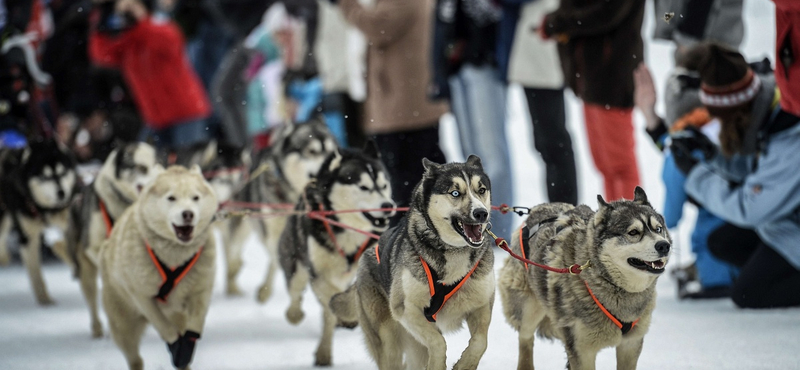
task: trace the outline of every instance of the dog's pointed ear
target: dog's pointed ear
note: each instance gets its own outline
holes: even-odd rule
[[[636,186],[635,190],[634,191],[634,202],[639,204],[642,205],[652,207],[647,198],[647,196],[645,192],[640,186]]]
[[[597,196],[598,204],[598,209],[600,210],[604,208],[605,207],[611,207],[611,205],[606,202],[602,196],[603,195],[598,194]]]
[[[607,203],[602,196],[603,195],[598,194],[597,198],[598,202],[598,210],[595,214],[594,219],[595,226],[596,225],[600,224],[605,218],[614,208],[611,204]]]
[[[200,176],[204,175],[202,173],[201,167],[197,164],[195,164],[191,166],[190,171],[193,173],[199,174]]]
[[[468,158],[466,162],[467,165],[479,168],[482,172],[483,169],[481,159],[477,155],[471,154]]]
[[[338,147],[332,152],[333,157],[330,162],[328,166],[328,172],[332,172],[339,168],[341,164],[343,158],[340,152]]]
[[[31,151],[30,146],[26,146],[23,151],[21,157],[21,162],[19,163],[23,164],[27,163],[30,157],[31,153]]]
[[[431,161],[425,157],[425,158],[422,159],[422,164],[424,169],[424,173],[423,176],[428,176],[432,175],[437,172],[441,165]]]
[[[218,154],[218,145],[216,140],[211,140],[206,146],[203,151],[200,163],[203,166],[209,165]]]
[[[379,150],[374,140],[370,139],[366,141],[366,142],[363,149],[363,152],[367,157],[375,159],[379,159],[381,158]]]
[[[252,160],[251,153],[249,148],[245,147],[246,148],[243,148],[240,154],[240,158],[242,162],[246,169],[251,167]]]
[[[165,172],[165,168],[161,164],[157,163],[151,168],[152,179],[154,179],[164,172]]]

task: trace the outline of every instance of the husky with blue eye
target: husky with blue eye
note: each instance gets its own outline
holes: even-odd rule
[[[386,231],[381,237],[377,247],[368,249],[361,258],[355,284],[345,292],[334,296],[330,304],[332,311],[344,322],[357,321],[363,330],[368,348],[379,369],[417,369],[446,370],[446,344],[442,333],[456,331],[466,322],[471,336],[469,344],[453,368],[459,370],[476,369],[487,346],[487,336],[494,299],[495,283],[493,264],[492,241],[486,234],[491,206],[491,185],[478,157],[473,155],[464,163],[436,164],[424,159],[425,173],[413,192],[409,211],[397,226]]]

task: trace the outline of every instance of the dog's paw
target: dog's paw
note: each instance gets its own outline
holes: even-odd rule
[[[330,353],[331,352],[325,353],[321,353],[318,351],[315,355],[315,361],[314,366],[321,367],[328,367],[332,366],[332,357]]]
[[[257,301],[260,303],[265,303],[270,297],[272,292],[272,288],[271,286],[263,285],[263,287],[262,285],[257,293]]]
[[[286,314],[285,315],[290,324],[296,325],[300,323],[304,318],[305,315],[301,308],[300,308],[291,307],[286,310]]]
[[[50,298],[51,297],[44,295],[46,296],[43,296],[37,297],[37,303],[41,306],[51,306],[55,305],[56,302]]]
[[[244,294],[243,293],[240,289],[237,284],[233,283],[229,283],[226,287],[226,295],[230,297],[236,297],[241,296]]]
[[[96,339],[104,337],[103,336],[103,330],[102,325],[100,322],[96,322],[91,325],[92,338]]]
[[[338,319],[336,326],[336,327],[349,329],[353,329],[357,327],[358,325],[358,321],[350,322],[339,320]]]
[[[463,362],[463,361],[460,360],[454,365],[453,370],[476,370],[477,368],[477,364],[475,365],[468,365]]]

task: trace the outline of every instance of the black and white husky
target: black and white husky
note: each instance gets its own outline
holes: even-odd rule
[[[5,149],[0,154],[0,244],[0,263],[8,263],[8,252],[6,244],[12,231],[16,233],[20,242],[20,254],[26,267],[37,302],[43,306],[54,303],[48,293],[41,273],[41,249],[43,241],[51,247],[57,256],[68,262],[66,243],[64,237],[68,222],[69,208],[76,190],[78,181],[73,157],[55,141],[49,140],[33,141],[25,148],[20,150]]]
[[[368,348],[379,369],[415,369],[444,370],[446,366],[446,343],[442,333],[457,330],[466,322],[471,336],[468,345],[454,366],[455,370],[476,369],[487,346],[487,336],[494,299],[495,283],[493,264],[492,241],[486,235],[491,207],[491,185],[478,157],[473,155],[464,163],[436,164],[424,159],[425,173],[413,192],[410,209],[397,226],[386,231],[381,237],[377,248],[367,249],[360,261],[355,284],[344,293],[334,296],[330,303],[331,309],[340,320],[347,322],[357,320],[363,331]]]
[[[285,274],[291,302],[286,312],[287,319],[293,324],[299,323],[304,316],[301,304],[302,295],[308,283],[323,307],[323,325],[322,336],[315,355],[315,366],[330,366],[333,331],[338,321],[328,307],[331,297],[346,290],[355,277],[357,263],[364,252],[375,245],[376,239],[355,230],[301,214],[289,217],[279,243],[279,253],[281,265]],[[326,217],[349,227],[374,234],[383,232],[388,226],[388,218],[394,214],[389,178],[374,143],[370,140],[363,151],[340,149],[329,156],[322,166],[315,180],[306,186],[304,193],[297,205],[295,210],[358,211],[333,214]]]

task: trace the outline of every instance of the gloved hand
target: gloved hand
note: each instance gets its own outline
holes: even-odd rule
[[[168,349],[172,357],[172,362],[175,367],[179,369],[182,369],[188,366],[191,362],[196,342],[200,338],[200,334],[192,331],[187,331],[174,342],[172,343],[168,343]]]
[[[716,156],[718,152],[717,146],[704,134],[695,126],[689,126],[683,130],[672,135],[673,144],[676,140],[682,142],[685,147],[691,151],[699,150],[703,156],[703,160],[709,160]]]
[[[689,173],[700,160],[709,160],[717,155],[717,148],[708,138],[693,126],[689,126],[684,130],[672,135],[672,142],[670,147],[677,167],[683,174],[688,176]]]

